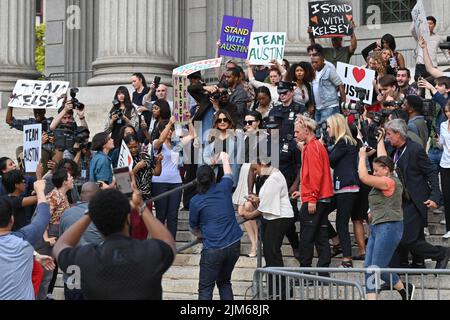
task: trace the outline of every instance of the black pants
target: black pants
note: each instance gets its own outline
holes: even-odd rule
[[[424,220],[420,212],[414,204],[413,202],[407,202],[402,205],[404,216],[404,230],[403,235],[396,253],[391,262],[391,266],[395,267],[399,266],[400,255],[406,251],[410,251],[415,256],[422,257],[426,259],[429,258],[435,260],[439,260],[444,258],[446,253],[446,248],[439,246],[435,246],[427,242],[426,241],[423,232],[424,224]]]
[[[263,238],[263,252],[266,263],[266,267],[284,267],[281,249],[284,237],[293,223],[294,218],[280,218],[273,220],[265,220]],[[277,277],[277,281],[275,293],[273,287],[273,282],[271,276],[269,276],[269,295],[273,295],[275,299],[285,299],[285,281],[281,280],[281,293],[279,290],[280,287],[278,281],[279,277]]]
[[[441,174],[441,188],[443,196],[445,212],[446,230],[446,231],[450,231],[450,168],[442,168],[442,166],[440,170]]]
[[[308,211],[308,203],[303,203],[300,212],[300,241],[299,246],[301,267],[311,267],[314,253],[314,245],[318,251],[319,259],[316,267],[329,267],[331,260],[331,256],[330,247],[328,241],[328,216],[330,204],[319,202],[318,201],[315,214],[310,215]]]
[[[290,200],[294,213],[294,218],[290,227],[286,234],[286,236],[293,250],[294,250],[298,249],[299,245],[299,237],[296,230],[295,222],[300,220],[299,219],[299,211],[297,205],[297,201],[296,199],[292,199]]]
[[[336,227],[343,253],[343,257],[352,257],[352,247],[350,235],[349,230],[349,223],[353,208],[358,196],[358,193],[343,193],[341,194],[336,194],[334,198],[331,206],[329,211],[333,211],[336,207],[337,211],[336,218]]]

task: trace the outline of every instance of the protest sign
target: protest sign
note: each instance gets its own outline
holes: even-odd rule
[[[173,77],[174,99],[174,103],[173,114],[178,122],[182,123],[186,123],[190,120],[188,115],[189,109],[189,99],[187,87],[188,87],[187,81],[188,81],[186,77]]]
[[[352,28],[353,28],[352,24],[353,16],[352,7],[350,4],[340,1],[315,1],[313,2],[309,2],[309,11],[310,27],[311,27],[313,36],[318,38],[335,37],[351,36],[353,32]]]
[[[134,162],[131,154],[129,150],[129,149],[123,139],[122,142],[119,157],[117,168],[120,168],[129,167],[130,172],[133,168],[133,166]]]
[[[425,11],[422,0],[417,0],[417,2],[411,13],[414,26],[416,34],[419,38],[422,37],[427,41],[428,41],[430,34],[427,20]]]
[[[220,36],[221,45],[219,49],[219,54],[222,56],[226,56],[238,58],[242,59],[246,59],[248,55],[248,47],[250,42],[250,38],[253,26],[253,20],[249,19],[231,16],[224,16],[222,21],[221,38]]]
[[[375,71],[373,70],[362,68],[355,66],[338,62],[336,71],[345,85],[345,90],[347,98],[351,100],[360,101],[357,92],[357,88],[360,88],[366,90],[366,94],[363,103],[372,105],[373,93],[374,93],[373,80],[375,80]]]
[[[216,68],[221,66],[222,58],[222,57],[218,58],[199,61],[184,65],[177,68],[173,70],[173,75],[176,76],[181,76],[186,77],[189,75],[198,71],[206,70],[212,68]]]
[[[251,38],[249,48],[248,60],[251,65],[268,65],[271,60],[275,59],[281,64],[284,57],[284,53],[286,41],[286,32],[251,32]]]
[[[41,158],[42,134],[42,124],[34,124],[32,125],[25,125],[23,129],[23,156],[25,168],[25,172],[30,173],[36,172],[37,167]]]
[[[17,80],[12,96],[8,104],[9,107],[20,108],[57,109],[61,107],[63,102],[63,94],[66,94],[69,87],[69,82],[59,81],[45,81],[23,80]]]

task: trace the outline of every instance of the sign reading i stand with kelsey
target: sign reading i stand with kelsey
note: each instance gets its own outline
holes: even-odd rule
[[[221,35],[220,39],[221,43],[219,50],[219,54],[222,56],[226,56],[238,58],[242,59],[246,59],[248,55],[248,47],[250,42],[250,38],[253,26],[253,20],[249,19],[231,16],[223,16]]]
[[[363,103],[371,105],[372,102],[374,91],[373,81],[375,80],[375,71],[370,69],[360,68],[356,66],[338,62],[336,70],[338,74],[344,83],[346,95],[348,99],[356,101],[360,101],[357,92],[358,88],[366,90],[366,94]]]
[[[309,12],[310,26],[314,37],[319,38],[351,36],[353,32],[352,27],[353,14],[351,5],[345,2],[339,1],[314,1],[309,3]]]

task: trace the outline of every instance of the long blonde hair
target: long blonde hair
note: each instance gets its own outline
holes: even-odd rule
[[[342,139],[348,144],[350,145],[357,146],[357,142],[353,137],[346,119],[343,115],[339,114],[334,114],[327,119],[327,125],[330,127],[331,131],[331,135],[335,137],[336,143]]]

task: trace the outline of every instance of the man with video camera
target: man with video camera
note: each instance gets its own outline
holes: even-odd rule
[[[405,110],[408,114],[409,118],[408,123],[408,131],[409,131],[415,134],[420,138],[422,147],[426,150],[428,140],[429,136],[429,132],[427,126],[427,124],[423,115],[423,109],[424,107],[422,99],[419,96],[411,95],[407,96],[404,102]]]

